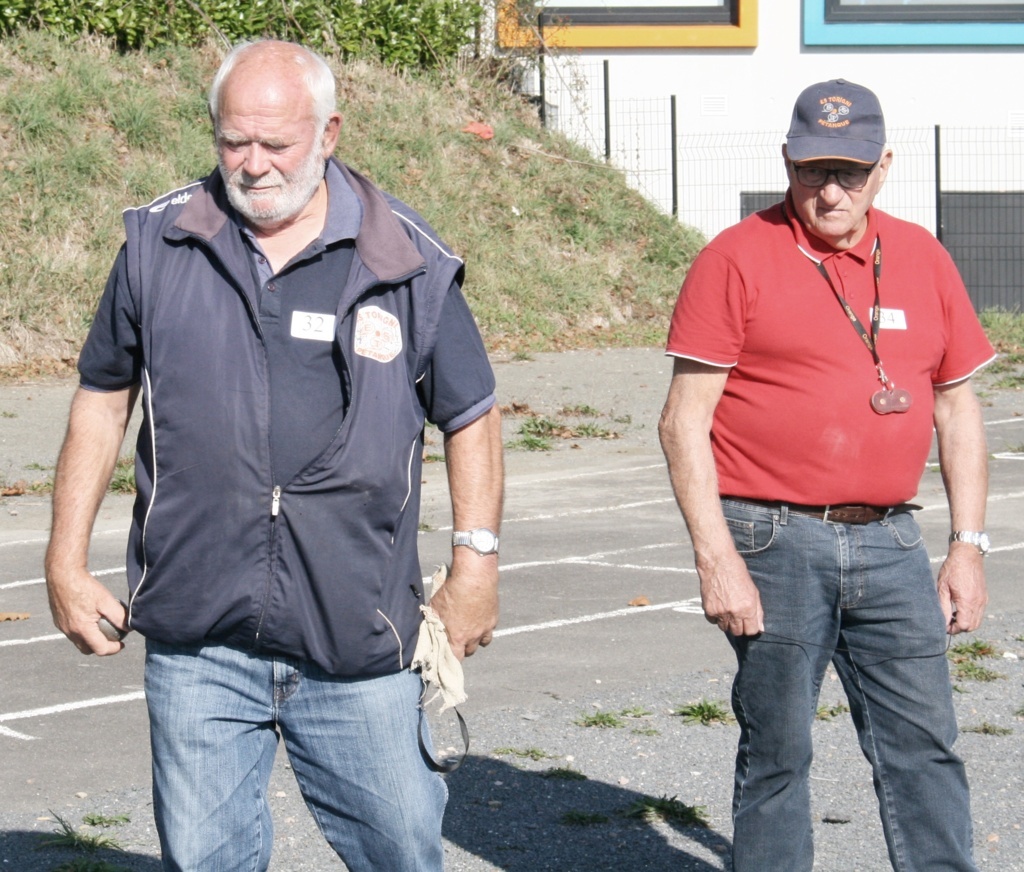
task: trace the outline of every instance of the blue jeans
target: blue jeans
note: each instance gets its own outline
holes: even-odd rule
[[[280,730],[302,795],[326,839],[353,872],[440,872],[443,867],[441,823],[448,792],[444,781],[426,766],[418,745],[420,678],[409,671],[367,679],[347,679],[329,675],[313,664],[245,652],[222,646],[182,647],[147,641],[145,681],[153,755],[154,809],[165,869],[183,872],[251,872],[268,869],[274,836],[266,796]]]
[[[809,779],[812,757],[812,731],[820,688],[828,663],[832,661],[845,689],[863,753],[870,763],[891,865],[898,872],[974,871],[968,787],[963,763],[953,750],[957,732],[946,656],[948,635],[918,525],[909,512],[862,526],[828,522],[778,509],[723,499],[722,505],[734,540],[758,588],[764,609],[765,632],[757,637],[729,637],[739,659],[732,700],[741,731],[735,771],[733,869],[737,872],[802,872],[813,867]]]

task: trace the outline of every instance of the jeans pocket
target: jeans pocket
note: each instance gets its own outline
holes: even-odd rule
[[[888,528],[893,539],[899,548],[908,551],[923,547],[923,539],[919,525],[911,513],[906,512],[894,515],[885,520],[885,524]]]
[[[766,550],[774,543],[777,533],[777,521],[775,517],[765,513],[762,517],[750,517],[738,518],[726,516],[725,520],[731,533],[734,544],[739,554],[744,555],[754,554]]]

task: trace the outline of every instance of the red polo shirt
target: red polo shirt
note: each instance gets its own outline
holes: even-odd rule
[[[871,209],[866,234],[854,248],[837,252],[806,232],[791,210],[778,204],[722,232],[700,253],[687,274],[671,322],[666,353],[732,369],[713,418],[712,441],[721,494],[808,504],[862,503],[888,506],[914,497],[931,446],[934,386],[965,380],[995,356],[947,250],[924,228]],[[905,414],[878,415],[869,400],[880,387],[872,356],[814,263],[819,259],[866,328],[876,293],[871,259],[877,237],[883,252],[879,293],[883,317],[877,346],[884,369],[895,386],[911,392],[912,406]]]

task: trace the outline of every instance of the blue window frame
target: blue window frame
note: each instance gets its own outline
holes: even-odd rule
[[[804,44],[809,45],[1024,45],[1024,3],[1019,0],[803,0]]]

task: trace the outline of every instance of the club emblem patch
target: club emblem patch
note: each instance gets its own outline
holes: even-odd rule
[[[400,323],[395,316],[376,306],[365,306],[358,311],[356,320],[354,349],[356,354],[384,363],[391,361],[401,352],[403,347]]]
[[[823,117],[818,119],[819,125],[831,128],[839,128],[849,126],[851,119],[847,117],[851,112],[852,104],[849,100],[839,97],[831,97],[820,100]]]

